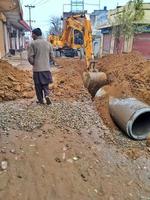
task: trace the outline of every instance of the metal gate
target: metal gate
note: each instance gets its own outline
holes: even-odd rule
[[[142,34],[137,34],[134,36],[133,45],[132,49],[135,51],[137,51],[141,53],[144,57],[150,59],[150,33],[140,33]]]

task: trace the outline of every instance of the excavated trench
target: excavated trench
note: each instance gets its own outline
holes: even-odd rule
[[[120,73],[114,72],[112,68],[108,73],[105,66],[108,66],[107,60],[112,63],[115,71],[116,62],[123,66],[124,60],[129,64],[130,59],[133,65],[139,66],[136,54],[123,59],[124,55],[117,57],[117,62],[114,61],[114,57],[101,60],[101,67],[99,71],[105,72],[108,76],[108,85],[103,87],[106,91],[105,95],[93,98],[93,102],[87,90],[83,85],[82,74],[85,69],[85,65],[84,61],[61,58],[57,60],[61,67],[52,69],[53,76],[55,77],[54,82],[51,86],[51,97],[54,103],[51,107],[36,105],[34,101],[25,99],[11,102],[1,103],[1,123],[6,129],[0,130],[1,141],[0,146],[0,160],[7,162],[8,165],[7,170],[0,171],[0,199],[30,199],[34,200],[49,199],[65,199],[108,200],[133,199],[131,200],[144,199],[148,199],[150,194],[149,169],[149,148],[144,141],[135,141],[123,136],[122,132],[116,131],[116,127],[111,120],[108,110],[109,93],[118,98],[121,97],[134,96],[143,99],[145,104],[150,98],[142,95],[149,90],[147,71],[145,67],[141,70],[128,73],[123,75],[120,68]],[[140,70],[142,65],[145,66],[148,64],[140,64]],[[10,92],[13,88],[8,87]],[[107,127],[112,127],[110,131]],[[96,110],[93,103],[97,106]],[[106,127],[103,122],[107,125]]]
[[[150,62],[145,60],[141,55],[135,53],[131,53],[132,54],[112,55],[103,58],[98,61],[97,68],[100,72],[86,72],[86,66],[84,61],[76,59],[72,62],[72,59],[57,59],[58,63],[63,67],[70,66],[68,71],[64,72],[63,76],[58,78],[55,84],[51,86],[52,92],[56,93],[55,98],[60,97],[73,99],[82,96],[82,92],[86,94],[86,92],[82,87],[84,82],[84,87],[88,89],[88,91],[91,95],[100,115],[103,119],[106,125],[111,128],[116,129],[116,127],[112,120],[110,116],[109,109],[109,97],[111,96],[123,99],[133,97],[149,105],[150,101],[150,86],[149,82],[150,70]],[[19,70],[14,68],[7,62],[1,60],[0,63],[1,68],[0,69],[1,76],[0,83],[1,84],[0,91],[0,100],[12,100],[20,98],[32,98],[35,94],[33,89],[33,85],[31,73],[28,71]],[[143,117],[138,116],[133,123],[134,131],[139,129],[141,127],[136,128],[137,121],[142,120],[141,126],[147,122],[143,122]],[[78,72],[83,78],[83,84],[78,77]],[[149,130],[149,126],[146,132],[145,136],[148,135]],[[72,78],[76,80],[72,81]],[[57,86],[59,91],[57,92]],[[99,88],[102,90],[99,92]],[[97,92],[101,95],[97,95]]]

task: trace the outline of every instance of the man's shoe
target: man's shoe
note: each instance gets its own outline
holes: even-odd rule
[[[47,96],[45,97],[46,101],[47,106],[48,105],[52,104],[52,103],[49,97]]]
[[[36,101],[37,104],[44,104],[44,102],[42,101]]]

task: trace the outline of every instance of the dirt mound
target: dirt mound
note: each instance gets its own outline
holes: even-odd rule
[[[108,77],[108,81],[109,85],[103,87],[106,93],[107,94],[101,97],[95,98],[95,101],[98,109],[104,121],[109,127],[114,128],[114,123],[113,123],[109,114],[108,107],[108,102],[109,96],[119,97],[121,98],[130,97],[134,97],[146,103],[150,104],[150,61],[146,61],[140,54],[136,53],[128,53],[130,54],[111,55],[101,58],[98,63],[98,69],[106,73]]]
[[[136,53],[128,53],[130,54],[109,55],[98,60],[97,67],[100,71],[106,72],[108,79],[108,85],[103,87],[106,93],[104,96],[94,98],[94,101],[98,110],[106,125],[111,128],[116,128],[110,116],[108,109],[108,104],[109,96],[120,97],[120,98],[131,97],[135,97],[140,100],[146,103],[150,104],[150,62],[145,60],[140,54]],[[51,87],[53,90],[54,98],[57,100],[65,100],[63,99],[72,100],[77,100],[87,98],[89,95],[83,85],[82,74],[86,69],[86,65],[84,60],[75,59],[69,58],[57,58],[57,63],[62,67],[58,68],[59,72],[53,74],[54,78],[55,78],[54,83]]]
[[[12,100],[20,98],[30,98],[34,96],[33,86],[31,73],[29,71],[25,71],[17,69],[7,62],[2,60],[0,60],[0,101],[7,100]]]
[[[54,81],[53,85],[50,86],[53,91],[56,100],[64,100],[66,99],[71,101],[74,100],[79,100],[77,99],[84,100],[88,95],[90,99],[90,96],[85,88],[84,89],[82,78],[82,74],[85,68],[85,62],[80,60],[81,59],[63,58],[56,58],[57,62],[60,66],[60,68],[58,68],[59,72],[53,73]]]

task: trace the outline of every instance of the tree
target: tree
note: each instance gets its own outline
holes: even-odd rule
[[[52,18],[51,16],[50,23],[51,24],[50,27],[49,33],[52,34],[56,35],[60,35],[62,31],[61,24],[61,19],[59,17],[53,16]]]
[[[115,17],[115,21],[113,24],[113,34],[115,38],[116,44],[115,48],[117,53],[119,52],[119,49],[120,39],[122,35],[127,42],[128,43],[130,37],[135,33],[138,28],[138,21],[142,20],[144,16],[143,4],[143,0],[132,0],[134,1],[129,1],[127,5],[123,8],[122,12],[119,12],[119,10],[117,10],[117,13]]]

